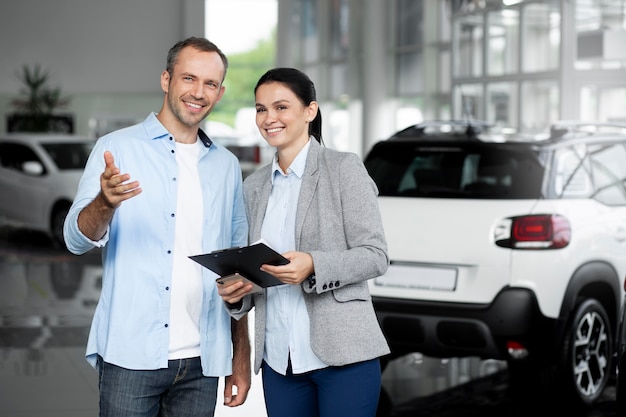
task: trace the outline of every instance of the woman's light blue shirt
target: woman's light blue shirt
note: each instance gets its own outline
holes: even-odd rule
[[[64,230],[67,247],[73,254],[82,254],[95,247],[102,247],[103,276],[101,296],[95,312],[88,340],[86,357],[94,367],[98,354],[107,362],[130,369],[151,369],[166,368],[168,362],[170,293],[177,197],[177,170],[174,139],[152,112],[142,123],[108,134],[98,140],[88,161],[73,204],[66,219]],[[242,194],[241,169],[237,158],[222,146],[211,142],[202,130],[198,134],[204,145],[199,158],[199,172],[202,184],[203,211],[202,238],[203,253],[230,247],[246,245],[248,228]],[[200,327],[202,368],[206,376],[228,376],[232,370],[232,360],[230,318],[216,289],[214,273],[203,267],[203,294]],[[79,231],[77,221],[80,211],[93,200],[100,191],[100,177],[105,167],[103,154],[107,150],[113,154],[115,164],[122,174],[128,173],[133,181],[139,181],[142,193],[126,201],[116,210],[107,232],[100,241],[91,241]]]
[[[289,357],[291,359],[293,372],[299,374],[327,366],[314,354],[311,347],[309,318],[300,285],[281,285],[267,288],[267,303],[264,359],[272,369],[284,375],[287,369]],[[282,173],[275,156],[272,167],[272,187],[262,227],[261,236],[276,250],[281,253],[296,250],[295,233],[296,212],[310,141],[303,148],[288,168],[286,173]]]

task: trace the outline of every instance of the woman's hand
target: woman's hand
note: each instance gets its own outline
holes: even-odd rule
[[[261,266],[262,271],[269,273],[277,278],[282,282],[286,284],[300,284],[311,275],[314,273],[314,269],[313,258],[309,253],[303,252],[290,251],[282,254],[286,258],[291,261],[289,264],[276,266],[267,264]]]

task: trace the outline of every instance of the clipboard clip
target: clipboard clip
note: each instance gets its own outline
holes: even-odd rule
[[[229,251],[235,249],[240,249],[243,247],[239,246],[234,246],[234,247],[217,250],[211,252],[212,255],[221,253]]]

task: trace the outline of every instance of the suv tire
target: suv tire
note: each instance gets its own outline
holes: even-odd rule
[[[598,400],[612,375],[613,340],[610,322],[606,311],[599,301],[591,298],[582,300],[577,306],[575,313],[567,328],[563,345],[563,353],[558,373],[562,376],[558,386],[563,387],[565,396],[581,405],[590,405]]]
[[[511,390],[515,398],[522,399],[531,397],[554,398],[555,394],[565,403],[573,405],[573,410],[578,406],[589,406],[598,400],[602,394],[612,375],[613,340],[607,313],[603,306],[594,298],[586,298],[579,302],[566,329],[558,362],[554,363],[543,359],[529,359],[522,361],[508,360]]]

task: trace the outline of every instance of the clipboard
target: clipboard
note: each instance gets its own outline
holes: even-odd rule
[[[279,265],[289,264],[289,260],[285,258],[264,243],[260,242],[248,246],[231,248],[215,251],[206,254],[194,255],[188,257],[222,277],[236,273],[238,273],[259,286],[265,288],[282,284],[284,283],[270,274],[260,270],[260,266],[264,264]]]

